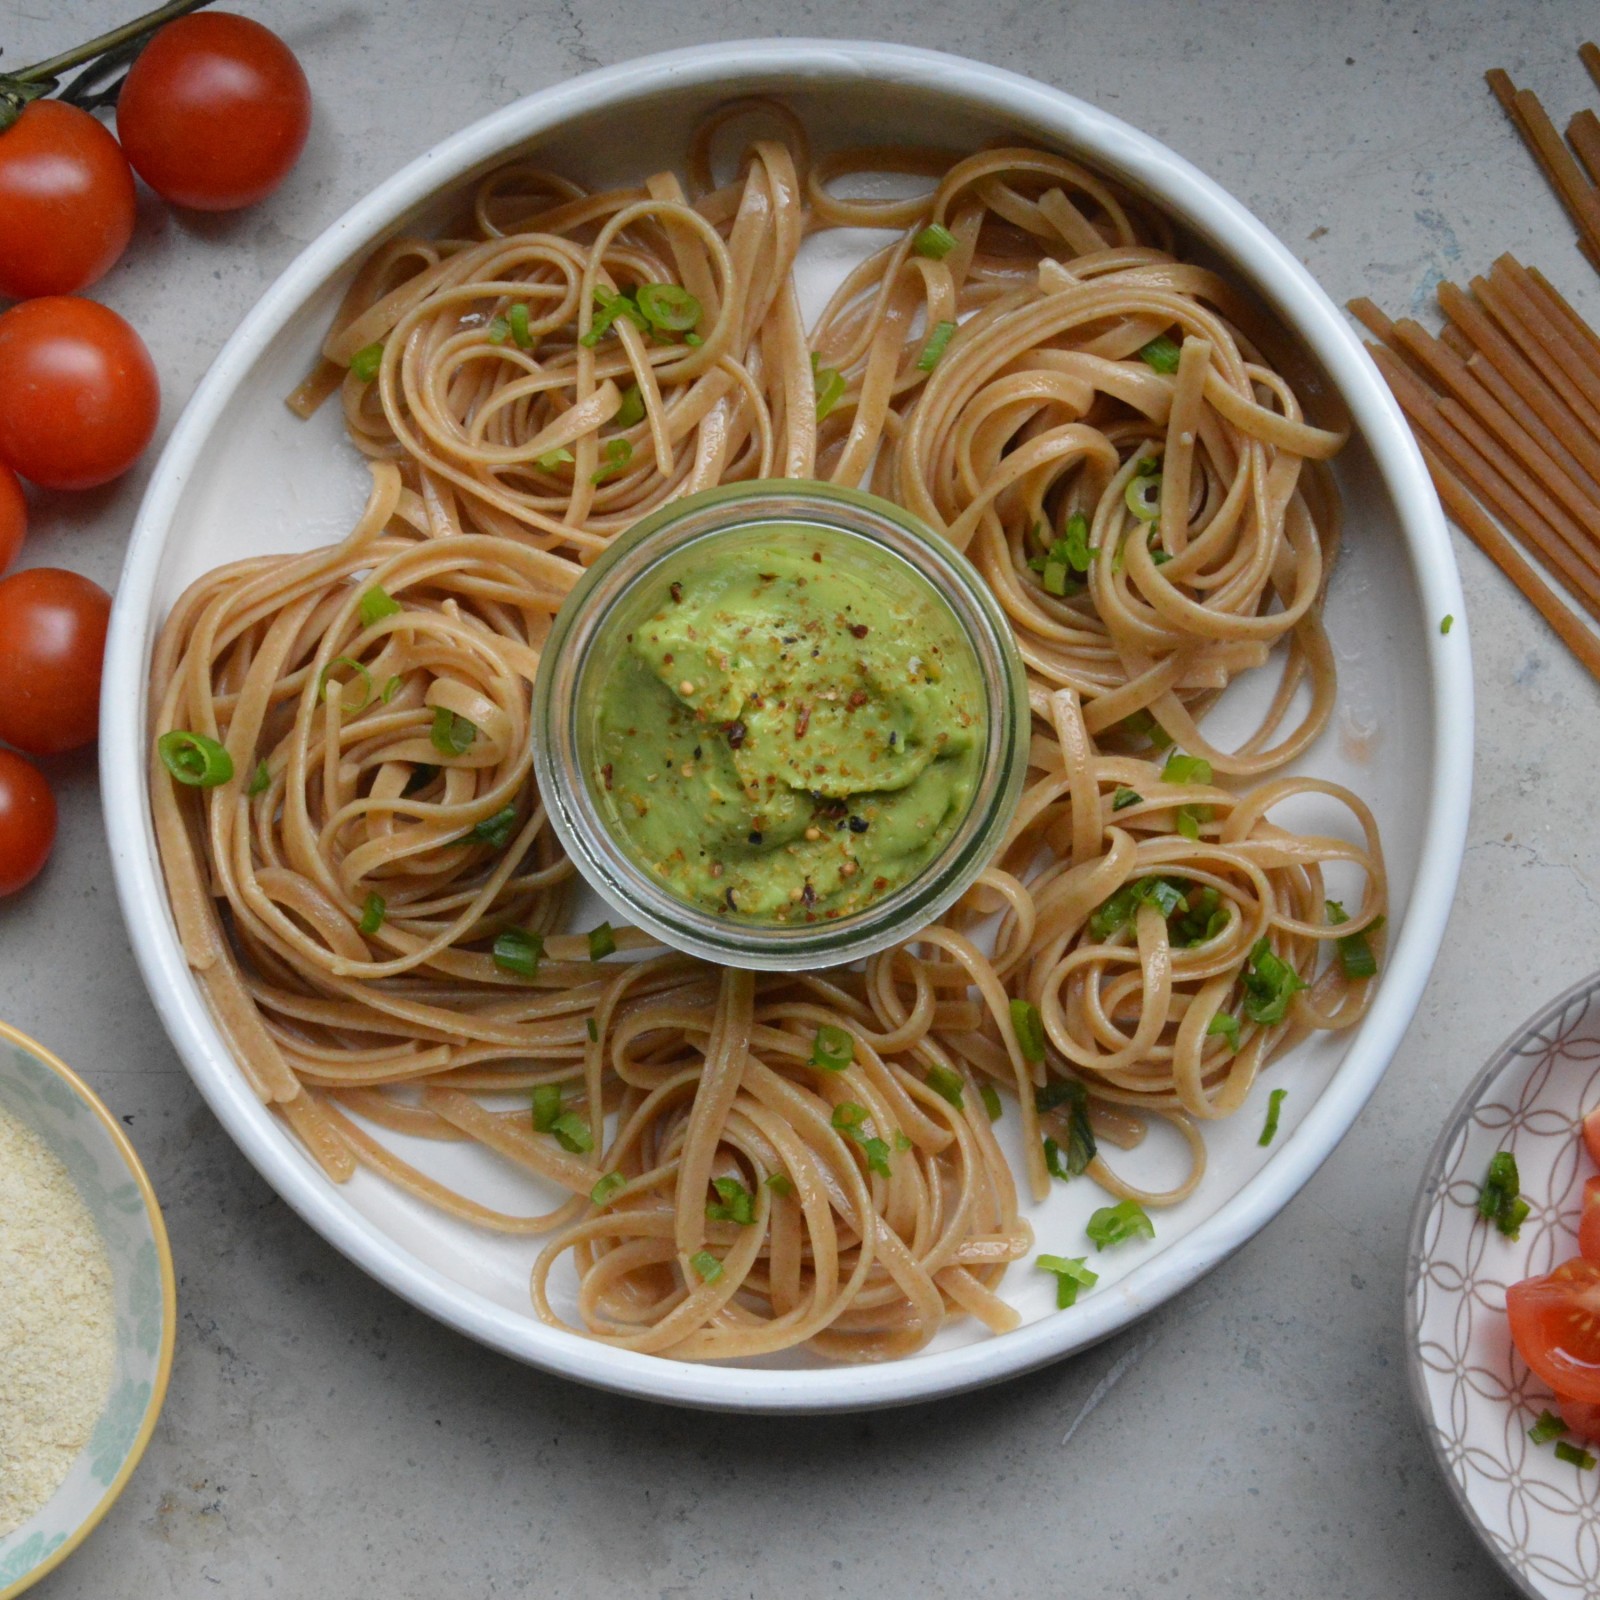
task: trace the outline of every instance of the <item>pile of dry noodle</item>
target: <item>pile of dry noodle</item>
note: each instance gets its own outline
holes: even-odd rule
[[[1021,1117],[1032,1198],[1048,1191],[1051,1163],[1154,1207],[1189,1195],[1205,1169],[1200,1123],[1238,1110],[1263,1066],[1310,1031],[1356,1022],[1372,984],[1345,971],[1332,940],[1378,943],[1386,884],[1373,818],[1355,795],[1309,778],[1275,777],[1327,723],[1336,685],[1319,609],[1338,540],[1337,501],[1325,466],[1344,434],[1308,423],[1269,325],[1230,282],[1175,258],[1166,222],[1073,161],[1032,149],[861,149],[815,156],[796,117],[775,103],[738,102],[699,128],[683,168],[604,194],[526,164],[487,177],[447,238],[386,243],[359,272],[296,407],[307,413],[335,390],[375,480],[365,515],[340,546],[234,563],[199,580],[172,609],[155,654],[154,724],[221,740],[234,776],[210,789],[184,788],[152,753],[154,814],[184,948],[245,1074],[337,1181],[363,1163],[453,1215],[501,1232],[549,1235],[531,1275],[534,1308],[553,1324],[551,1270],[569,1252],[578,1271],[578,1331],[623,1348],[700,1360],[798,1347],[846,1362],[913,1353],[954,1313],[1012,1328],[1000,1280],[1032,1242],[989,1112]],[[616,961],[566,922],[573,877],[530,779],[529,691],[552,614],[606,540],[666,499],[769,475],[863,483],[907,507],[967,552],[1002,601],[1028,667],[1035,720],[1030,779],[1005,848],[946,921],[858,970],[760,977],[697,963],[619,929]],[[503,1215],[433,1181],[373,1137],[372,1126],[433,1140],[477,1140],[566,1198],[542,1215]],[[792,269],[806,236],[838,226],[886,230],[808,331]],[[1259,729],[1237,750],[1213,748],[1196,721],[1225,685],[1278,647],[1284,678]],[[1097,1147],[1136,1144],[1153,1116],[1181,1130],[1193,1163],[1171,1191],[1145,1194],[1120,1180]],[[1295,833],[1268,820],[1279,801],[1308,790],[1343,802],[1363,843]],[[699,311],[692,328],[666,329],[636,311],[643,284],[673,285],[667,304]],[[1348,862],[1365,885],[1343,924],[1323,902],[1327,865]],[[493,957],[506,929],[544,936],[530,977]],[[883,172],[929,179],[913,199],[845,198]],[[846,1030],[854,1060],[840,1072],[812,1064],[819,1028]],[[719,182],[712,157],[732,140],[738,175]]]

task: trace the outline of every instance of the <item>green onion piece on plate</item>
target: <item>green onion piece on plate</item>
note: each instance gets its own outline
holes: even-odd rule
[[[956,331],[956,322],[946,320],[935,325],[916,364],[918,371],[931,372],[943,356]]]
[[[931,1089],[958,1110],[964,1109],[963,1080],[958,1073],[949,1068],[936,1064],[928,1069],[926,1081]]]
[[[823,1024],[817,1028],[811,1058],[812,1065],[826,1071],[842,1071],[853,1062],[853,1036],[844,1028],[830,1024]]]
[[[833,411],[846,394],[848,384],[842,373],[833,368],[823,367],[815,369],[815,396],[816,420],[819,424]]]
[[[1277,1088],[1269,1093],[1268,1107],[1262,1132],[1257,1143],[1263,1147],[1269,1146],[1273,1141],[1278,1131],[1281,1107],[1287,1093],[1287,1089]]]
[[[1167,335],[1159,335],[1141,348],[1138,354],[1151,368],[1160,373],[1170,375],[1178,370],[1181,354],[1181,347]]]
[[[1138,1237],[1154,1240],[1155,1234],[1153,1224],[1148,1215],[1136,1201],[1128,1199],[1106,1207],[1102,1207],[1093,1212],[1086,1226],[1087,1235],[1100,1251]]]
[[[474,842],[487,844],[497,849],[502,848],[508,843],[516,827],[517,811],[513,804],[478,823],[471,829],[468,837]]]
[[[533,349],[534,340],[531,331],[529,309],[525,303],[517,303],[510,307],[507,314],[507,321],[513,341],[520,349]]]
[[[386,915],[386,900],[374,891],[367,895],[358,928],[363,935],[371,935],[376,933],[384,923]]]
[[[916,254],[932,260],[942,260],[954,250],[958,241],[951,231],[942,224],[933,223],[920,231],[913,239],[912,248]]]
[[[592,1131],[587,1121],[576,1112],[563,1112],[553,1120],[549,1131],[554,1134],[559,1144],[570,1153],[581,1154],[591,1152],[594,1143]]]
[[[1554,1452],[1557,1459],[1572,1465],[1581,1470],[1589,1470],[1596,1466],[1596,1456],[1564,1439],[1555,1443]]]
[[[439,706],[434,709],[430,737],[434,748],[444,755],[459,755],[465,752],[475,740],[478,731],[476,725],[466,718],[452,712],[447,707]]]
[[[264,792],[270,785],[270,775],[267,762],[261,759],[256,768],[246,791],[248,796],[254,797]]]
[[[358,603],[358,614],[363,627],[370,627],[387,617],[399,613],[403,607],[379,585],[373,585],[363,592]]]
[[[495,940],[492,950],[493,963],[497,968],[530,979],[536,975],[543,953],[543,935],[512,927],[500,933]]]
[[[738,1180],[730,1177],[712,1179],[713,1186],[719,1197],[719,1201],[707,1203],[705,1214],[709,1220],[730,1222],[746,1227],[755,1221],[754,1197]]]
[[[640,387],[637,383],[632,383],[622,392],[621,403],[618,410],[611,419],[613,425],[620,428],[629,428],[641,421],[645,415],[645,405]]]
[[[1037,1063],[1046,1059],[1046,1042],[1041,1016],[1036,1006],[1027,1000],[1012,998],[1009,1006],[1011,1019],[1021,1053],[1026,1061]]]
[[[1568,1425],[1557,1415],[1548,1409],[1543,1409],[1533,1427],[1527,1430],[1529,1439],[1534,1443],[1540,1445],[1547,1443],[1568,1433]]]
[[[666,332],[686,332],[696,328],[703,314],[702,306],[697,297],[681,286],[669,283],[649,283],[640,286],[635,295],[637,307],[653,329]]]
[[[1099,1275],[1087,1267],[1087,1258],[1068,1258],[1052,1255],[1040,1255],[1036,1260],[1036,1266],[1041,1270],[1054,1274],[1057,1279],[1057,1309],[1066,1309],[1074,1304],[1080,1289],[1094,1286]]]
[[[176,780],[191,787],[210,788],[229,781],[234,776],[234,767],[231,757],[221,744],[205,735],[182,730],[174,730],[159,736],[157,750],[162,763]]]
[[[1000,1097],[994,1085],[985,1083],[980,1086],[980,1097],[991,1123],[999,1120],[1002,1114],[1003,1109]]]
[[[532,1115],[534,1130],[541,1133],[550,1133],[557,1117],[561,1115],[563,1095],[561,1087],[556,1084],[543,1084],[535,1087],[532,1092]]]
[[[589,951],[589,959],[593,962],[601,961],[615,952],[617,948],[614,931],[607,920],[590,931],[587,936]]]
[[[626,1186],[628,1179],[619,1171],[613,1171],[600,1178],[593,1187],[590,1193],[591,1203],[598,1207],[603,1207],[622,1189]]]
[[[369,383],[375,378],[380,370],[384,348],[382,341],[376,341],[355,352],[350,361],[350,370],[361,383]]]
[[[715,1282],[723,1275],[723,1266],[721,1261],[709,1251],[702,1250],[690,1257],[690,1264],[701,1279],[707,1284]]]
[[[1240,1047],[1240,1024],[1236,1017],[1224,1011],[1218,1011],[1211,1019],[1207,1027],[1207,1036],[1220,1036],[1226,1039],[1232,1052],[1237,1053]]]
[[[1262,936],[1252,949],[1249,961],[1241,976],[1245,994],[1243,1009],[1248,1019],[1264,1026],[1275,1025],[1284,1019],[1293,996],[1307,986],[1294,969],[1272,952],[1267,936]]]

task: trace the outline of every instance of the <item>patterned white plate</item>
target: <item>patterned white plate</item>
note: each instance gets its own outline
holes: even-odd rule
[[[1543,1600],[1600,1600],[1600,1468],[1585,1470],[1558,1459],[1551,1444],[1535,1445],[1527,1431],[1552,1397],[1512,1348],[1504,1309],[1506,1286],[1577,1255],[1576,1231],[1584,1179],[1595,1174],[1578,1133],[1583,1114],[1600,1103],[1600,979],[1597,973],[1538,1012],[1503,1045],[1454,1109],[1430,1157],[1412,1219],[1406,1289],[1408,1363],[1412,1392],[1441,1471],[1462,1512],[1522,1593]],[[1501,1149],[1513,1153],[1530,1212],[1515,1243],[1478,1217],[1477,1202],[1489,1159]]]

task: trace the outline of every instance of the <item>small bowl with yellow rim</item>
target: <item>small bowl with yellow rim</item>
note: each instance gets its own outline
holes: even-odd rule
[[[121,1127],[91,1089],[57,1057],[16,1030],[0,1022],[0,1114],[9,1140],[24,1142],[35,1157],[32,1171],[46,1165],[58,1182],[64,1174],[104,1247],[109,1273],[110,1359],[96,1420],[53,1491],[10,1528],[0,1522],[0,1600],[12,1600],[65,1560],[98,1524],[127,1483],[152,1434],[166,1392],[173,1355],[176,1321],[174,1270],[161,1213],[148,1178]],[[22,1306],[16,1281],[0,1284],[0,1294]],[[6,1424],[19,1429],[25,1408],[17,1404]],[[15,1494],[0,1498],[0,1513],[20,1504]],[[24,1338],[32,1324],[20,1309],[15,1314]],[[12,1248],[22,1246],[21,1223],[13,1221]],[[0,1261],[8,1241],[5,1220],[0,1218]],[[21,1437],[6,1442],[19,1455],[30,1443]],[[30,1242],[55,1238],[49,1228]],[[0,1401],[5,1399],[5,1375],[0,1373]]]

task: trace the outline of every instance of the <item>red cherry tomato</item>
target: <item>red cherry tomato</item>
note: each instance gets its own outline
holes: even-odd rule
[[[27,105],[16,122],[0,136],[0,295],[18,298],[73,293],[99,280],[123,253],[135,223],[135,188],[128,162],[114,137],[89,113],[56,100],[40,99]]]
[[[116,313],[93,301],[74,297],[48,297],[23,302],[0,315],[0,461],[45,488],[82,489],[104,483],[126,471],[139,457],[154,432],[159,412],[159,381],[148,351],[134,329]]]
[[[1514,1283],[1507,1291],[1506,1302],[1513,1342],[1528,1366],[1558,1393],[1585,1402],[1600,1402],[1600,1264],[1574,1257],[1547,1275]]]
[[[1600,1167],[1600,1107],[1597,1107],[1585,1116],[1582,1126],[1583,1140],[1591,1161]]]
[[[306,140],[312,115],[309,84],[295,56],[274,33],[254,21],[232,14],[208,11],[179,18],[161,28],[131,67],[117,103],[118,134],[131,165],[151,187],[171,203],[208,211],[229,210],[253,204],[275,191],[296,163]]]
[[[35,567],[0,580],[0,739],[32,754],[55,754],[93,741],[98,731],[100,677],[111,601],[104,589],[73,572]]]
[[[1600,1177],[1591,1177],[1585,1182],[1578,1234],[1580,1253],[1586,1260],[1600,1264]]]
[[[42,869],[51,852],[57,829],[57,811],[54,797],[43,775],[27,761],[10,751],[0,750],[0,896],[10,895],[29,883]]]
[[[16,558],[24,542],[27,524],[27,504],[20,484],[15,474],[7,467],[0,463],[0,572],[4,572]]]

